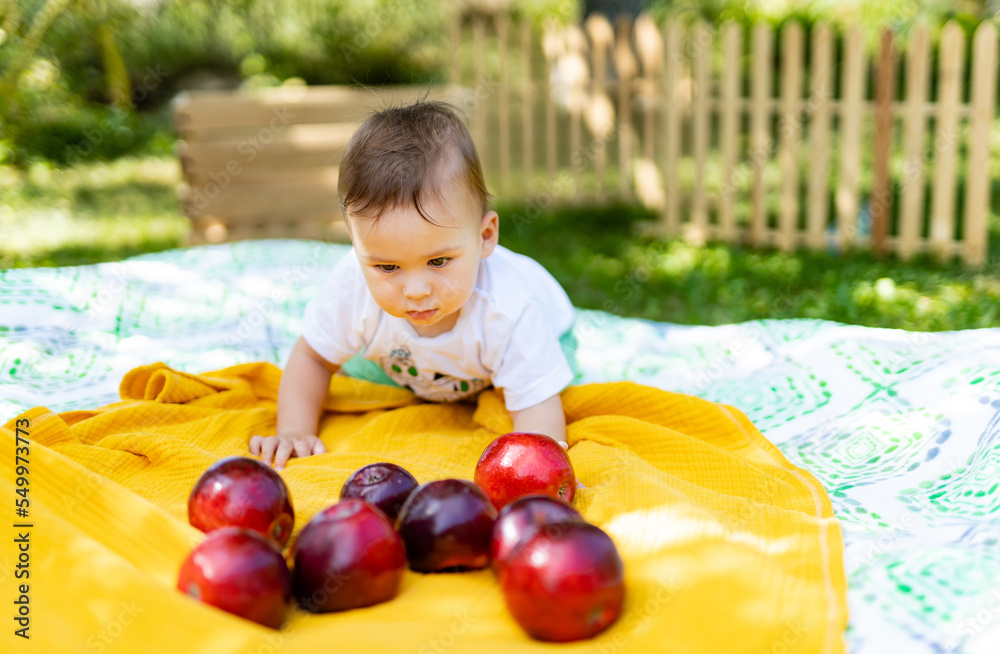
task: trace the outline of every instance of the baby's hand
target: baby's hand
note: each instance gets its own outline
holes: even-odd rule
[[[249,442],[249,452],[255,456],[260,456],[262,462],[266,465],[271,465],[271,460],[273,455],[274,470],[282,470],[292,454],[299,457],[304,457],[314,454],[319,454],[327,452],[324,444],[317,436],[309,434],[290,434],[265,437],[254,435]]]

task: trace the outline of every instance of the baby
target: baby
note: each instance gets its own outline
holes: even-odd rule
[[[280,471],[292,455],[303,457],[327,451],[317,434],[318,419],[333,374],[338,373],[404,386],[428,401],[445,402],[469,398],[491,385],[502,390],[515,430],[543,433],[566,447],[566,424],[559,394],[574,378],[558,337],[570,329],[575,314],[570,301],[555,279],[537,262],[498,245],[498,214],[487,207],[489,199],[476,149],[463,123],[448,104],[422,101],[410,106],[385,110],[372,115],[351,138],[340,166],[339,191],[352,248],[333,269],[318,296],[307,305],[301,336],[294,346],[281,379],[278,395],[276,436],[250,438],[249,451]]]

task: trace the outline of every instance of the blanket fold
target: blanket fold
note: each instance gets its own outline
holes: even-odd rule
[[[629,382],[571,386],[562,393],[571,459],[584,488],[574,502],[586,519],[610,533],[626,562],[626,608],[616,624],[593,640],[558,646],[530,641],[506,613],[498,585],[489,571],[430,575],[407,572],[401,594],[390,603],[337,614],[313,615],[295,608],[281,631],[269,630],[193,601],[173,589],[180,562],[204,535],[187,525],[186,502],[191,488],[204,469],[223,456],[246,455],[250,436],[274,434],[279,368],[267,363],[244,364],[202,374],[183,373],[158,362],[129,371],[120,384],[121,401],[96,409],[55,414],[44,407],[32,408],[0,428],[4,497],[15,498],[16,420],[28,420],[29,459],[31,640],[27,642],[5,629],[3,651],[199,652],[318,651],[485,652],[489,651],[708,652],[843,652],[847,610],[840,527],[824,489],[811,474],[791,464],[736,408]],[[333,377],[319,431],[328,453],[291,461],[282,473],[294,500],[296,534],[315,512],[336,501],[346,476],[368,462],[389,461],[405,466],[422,482],[448,477],[472,478],[476,462],[489,441],[513,427],[499,391],[485,390],[474,403],[428,404],[405,390],[337,376]],[[4,538],[0,575],[11,583],[18,551],[11,538]]]

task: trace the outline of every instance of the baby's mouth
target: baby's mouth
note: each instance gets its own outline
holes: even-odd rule
[[[432,317],[437,313],[437,309],[432,309],[424,311],[411,311],[407,312],[408,319],[420,321],[428,319]]]

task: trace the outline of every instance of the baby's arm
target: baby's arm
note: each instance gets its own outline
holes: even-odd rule
[[[293,348],[280,382],[277,403],[277,424],[276,435],[268,437],[254,436],[249,440],[249,452],[255,456],[260,455],[263,463],[270,465],[273,454],[275,469],[281,470],[292,454],[301,457],[327,452],[325,445],[316,435],[318,419],[329,388],[331,376],[339,370],[339,366],[328,362],[312,349],[304,339],[300,337]]]
[[[543,434],[557,441],[564,449],[568,447],[566,440],[566,426],[564,413],[560,395],[556,394],[541,402],[523,410],[510,412],[514,423],[514,431],[533,432]]]

